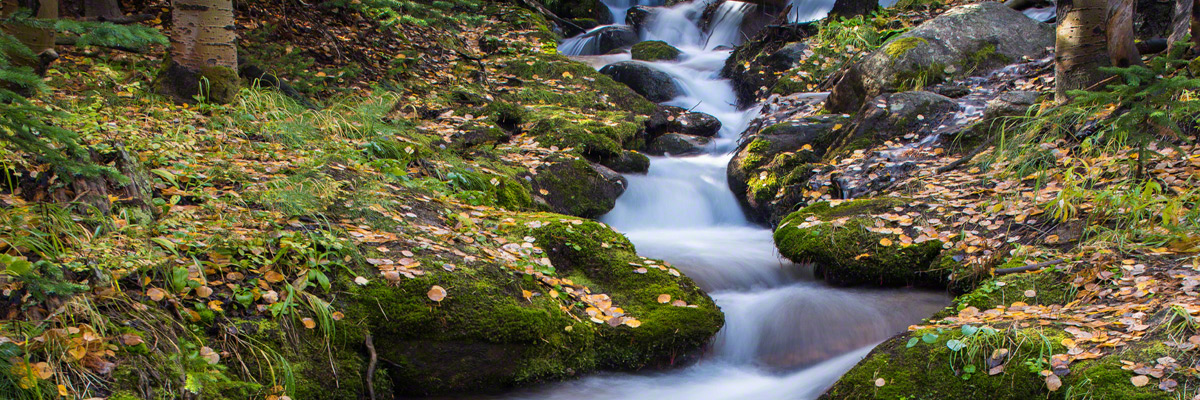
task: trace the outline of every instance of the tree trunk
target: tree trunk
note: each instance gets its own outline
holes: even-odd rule
[[[1133,26],[1135,0],[1108,0],[1108,11],[1106,32],[1111,66],[1125,67],[1141,64],[1141,57],[1136,47]]]
[[[1107,77],[1099,68],[1111,65],[1106,38],[1106,19],[1108,12],[1108,0],[1059,0],[1057,12],[1058,26],[1056,30],[1055,78],[1056,94],[1055,99],[1060,103],[1069,100],[1067,92],[1071,90],[1087,89]]]
[[[92,20],[100,20],[107,21],[124,17],[117,0],[83,0],[83,16]]]
[[[23,26],[4,25],[0,27],[30,49],[38,58],[31,60],[18,58],[13,60],[15,65],[19,65],[33,67],[39,75],[43,73],[48,65],[59,57],[55,51],[55,30]],[[7,16],[17,12],[20,7],[30,4],[34,7],[33,14],[37,19],[59,19],[59,5],[58,0],[37,0],[33,1],[3,0],[3,6],[0,10],[0,16]]]
[[[1181,43],[1189,40],[1188,35],[1190,35],[1192,30],[1192,15],[1196,0],[1175,0],[1170,32],[1168,39],[1168,49],[1175,48],[1176,43]]]
[[[834,5],[829,13],[829,17],[836,17],[851,18],[860,15],[865,15],[871,13],[879,8],[879,4],[878,0],[836,0]]]
[[[172,11],[173,28],[171,35],[172,49],[171,56],[166,62],[170,63],[160,78],[160,90],[182,102],[191,102],[197,94],[207,101],[222,103],[232,100],[238,89],[236,36],[232,0],[174,0]]]

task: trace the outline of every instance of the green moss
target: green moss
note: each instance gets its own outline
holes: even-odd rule
[[[1074,288],[1070,284],[1068,275],[1052,268],[1034,272],[998,276],[982,282],[975,290],[956,299],[957,308],[961,310],[967,307],[975,307],[981,310],[989,309],[1002,305],[1008,305],[1018,301],[1024,302],[1029,304],[1060,305],[1068,303],[1074,296]],[[1033,291],[1035,297],[1025,297],[1026,291]],[[997,268],[1007,268],[1005,265]]]
[[[826,202],[816,203],[787,216],[775,231],[774,238],[781,254],[796,262],[812,261],[815,265],[815,272],[829,282],[838,285],[857,285],[900,286],[913,285],[931,287],[945,287],[948,273],[931,267],[931,263],[942,252],[942,241],[934,240],[904,246],[894,236],[871,232],[867,229],[875,224],[871,215],[905,202],[899,198],[859,199],[835,207]],[[825,221],[848,217],[844,224],[824,223],[804,228],[799,228],[810,216]],[[897,243],[885,246],[880,243],[885,237]]]
[[[918,37],[906,37],[904,38],[898,38],[890,43],[885,45],[884,48],[885,53],[892,57],[898,57],[904,54],[922,44],[929,43],[926,39]]]
[[[653,40],[655,41],[646,41],[640,42],[632,46],[631,55],[633,59],[646,61],[677,60],[681,53],[679,50],[663,41]]]
[[[1069,336],[1060,330],[1051,328],[980,331],[967,338],[959,329],[928,329],[902,334],[883,343],[839,380],[822,399],[1007,399],[1016,400],[1048,397],[1044,381],[1037,373],[1044,367],[1029,367],[1026,361],[1035,363],[1065,349],[1058,343]],[[988,376],[986,360],[998,347],[1008,349],[1010,353],[1002,373]],[[955,352],[947,345],[951,339],[962,342],[964,346]],[[935,338],[931,344],[920,339],[928,334]],[[908,347],[909,339],[918,339],[914,346]],[[876,386],[877,379],[884,379],[884,385]]]
[[[775,174],[771,172],[764,171],[751,176],[747,183],[749,197],[759,204],[767,202],[774,198],[779,188],[779,184]]]
[[[636,274],[628,263],[641,261],[626,238],[603,225],[592,221],[564,222],[568,217],[555,214],[527,214],[508,227],[492,227],[516,240],[531,235],[553,263],[559,276],[578,276],[595,293],[611,294],[614,304],[643,322],[638,328],[608,326],[574,318],[561,309],[564,303],[547,295],[548,289],[531,279],[501,265],[460,266],[453,274],[434,269],[425,275],[388,284],[377,281],[363,287],[352,288],[353,300],[345,313],[362,317],[371,328],[380,356],[396,364],[388,372],[401,394],[427,394],[495,390],[532,382],[557,379],[600,368],[633,369],[669,363],[672,355],[685,355],[702,346],[722,325],[722,317],[715,304],[686,277],[676,277],[655,268],[645,274]],[[658,304],[656,298],[665,293],[699,307],[691,308]],[[449,295],[440,302],[430,301],[425,294],[433,284],[444,287]],[[523,289],[543,294],[527,300],[522,296]],[[543,225],[531,229],[524,223],[537,220]]]
[[[236,71],[230,68],[224,67],[203,67],[200,69],[201,89],[201,95],[204,96],[206,101],[222,104],[228,103],[232,101],[241,87],[240,79]]]

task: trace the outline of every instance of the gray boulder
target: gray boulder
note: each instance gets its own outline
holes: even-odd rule
[[[1054,44],[1054,27],[1035,21],[1001,3],[989,2],[956,7],[891,40],[850,68],[834,88],[825,107],[832,112],[852,113],[859,109],[864,101],[884,93],[935,84],[950,78],[982,74],[1022,59],[1042,57]]]
[[[681,89],[670,75],[652,67],[647,63],[635,61],[623,61],[604,66],[599,72],[608,76],[614,80],[625,84],[639,94],[651,101],[658,102],[668,101],[682,93]]]

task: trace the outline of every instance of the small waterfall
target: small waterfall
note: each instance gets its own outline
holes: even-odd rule
[[[715,9],[706,29],[700,28],[708,1],[689,2],[657,10],[640,35],[642,40],[662,40],[682,50],[681,60],[648,63],[673,77],[684,93],[664,103],[712,115],[722,122],[722,128],[703,155],[684,157],[652,157],[648,173],[627,175],[628,187],[611,212],[600,219],[628,237],[641,255],[669,261],[707,290],[726,313],[726,325],[718,335],[709,354],[695,366],[665,372],[632,374],[608,373],[511,394],[505,399],[645,399],[649,400],[696,399],[814,399],[879,342],[940,309],[948,301],[943,294],[903,290],[852,290],[833,288],[813,279],[811,270],[781,258],[775,249],[771,230],[748,221],[727,183],[726,168],[741,133],[758,113],[757,107],[738,109],[732,85],[718,75],[730,52],[716,47],[741,43],[741,24],[753,4],[726,0]],[[802,18],[821,18],[832,8],[832,0],[797,0]],[[609,55],[580,58],[596,67],[628,56]],[[631,0],[607,0],[615,15]],[[587,46],[567,40],[560,51]]]
[[[743,37],[741,28],[743,19],[747,13],[755,8],[753,4],[737,1],[729,0],[721,3],[710,19],[710,23],[704,45],[705,49],[710,50],[722,46],[735,46],[743,42]]]

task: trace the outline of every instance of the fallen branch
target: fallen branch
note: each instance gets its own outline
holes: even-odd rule
[[[365,342],[369,356],[369,361],[366,376],[366,382],[369,400],[375,400],[376,398],[373,383],[373,378],[377,364],[377,354],[373,342],[372,334],[368,333],[365,336]]]
[[[1016,273],[1039,270],[1049,266],[1057,265],[1065,261],[1062,259],[1052,260],[1020,267],[997,269],[994,271],[994,275],[1002,275]]]
[[[151,20],[157,17],[155,14],[139,14],[137,15],[131,15],[115,17],[99,17],[86,19],[98,22],[107,22],[117,24],[129,24],[138,23]]]

